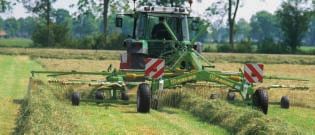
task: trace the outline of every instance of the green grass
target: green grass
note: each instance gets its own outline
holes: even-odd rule
[[[313,50],[315,49],[315,46],[301,46],[300,49],[304,51],[308,51]]]
[[[13,47],[22,48],[26,48],[30,47],[33,42],[31,39],[19,38],[10,38],[6,39],[4,38],[0,38],[0,46],[3,47]]]
[[[294,106],[289,109],[281,109],[279,105],[271,105],[269,111],[269,117],[274,118],[280,118],[283,120],[284,120],[291,125],[303,130],[307,134],[311,135],[315,134],[315,110],[313,109],[297,107],[294,107]]]
[[[74,107],[72,112],[74,116],[79,116],[80,126],[85,127],[85,132],[89,132],[91,134],[137,134],[141,135],[154,134],[181,134],[185,135],[192,134],[200,135],[205,134],[229,134],[226,130],[220,127],[200,121],[195,117],[188,113],[184,111],[179,109],[169,108],[165,108],[158,110],[151,110],[151,112],[147,114],[137,113],[136,110],[135,105],[115,105],[107,106],[101,105],[97,106],[93,104],[85,104],[78,107]]]
[[[13,132],[15,127],[15,120],[18,115],[18,111],[20,106],[20,102],[23,98],[26,93],[27,86],[30,75],[30,70],[39,70],[40,65],[34,62],[29,60],[28,57],[22,56],[13,57],[11,56],[5,56],[1,55],[0,58],[0,75],[1,73],[0,79],[1,83],[0,88],[0,115],[0,134],[9,134]]]

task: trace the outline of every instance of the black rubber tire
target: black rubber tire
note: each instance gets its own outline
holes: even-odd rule
[[[80,102],[80,96],[79,92],[73,92],[72,95],[71,102],[72,100],[72,105],[75,106],[79,106]]]
[[[150,103],[151,93],[149,84],[145,83],[140,83],[142,84],[139,84],[137,92],[137,112],[146,113],[150,112]]]
[[[227,100],[230,101],[234,101],[236,96],[235,93],[229,92],[227,95]]]
[[[214,93],[212,94],[211,94],[209,98],[212,99],[216,99],[220,96],[218,94]]]
[[[155,96],[152,98],[153,100],[151,104],[151,108],[157,110],[158,108],[158,98],[159,97]]]
[[[289,109],[290,103],[289,97],[287,96],[282,96],[281,101],[281,108],[288,109]]]
[[[253,98],[253,102],[255,106],[259,109],[265,114],[269,113],[268,112],[268,94],[266,90],[259,88],[255,91]]]
[[[129,101],[129,96],[126,91],[122,91],[124,92],[121,92],[121,100]]]
[[[102,91],[96,91],[95,95],[95,99],[100,100],[104,100],[105,98],[104,92]],[[96,102],[96,104],[100,104],[100,102]]]

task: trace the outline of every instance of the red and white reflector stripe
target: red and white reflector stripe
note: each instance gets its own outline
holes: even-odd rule
[[[164,70],[164,65],[165,63],[163,59],[159,59],[147,58],[146,60],[145,71],[145,75],[151,78],[161,78],[163,76]]]
[[[263,80],[263,73],[264,65],[262,64],[245,64],[244,69],[244,74],[245,80],[249,83],[253,83],[262,82]]]

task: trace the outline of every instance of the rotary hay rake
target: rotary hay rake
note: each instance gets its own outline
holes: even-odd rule
[[[269,102],[268,94],[265,88],[280,88],[284,86],[280,85],[270,85],[266,86],[262,85],[263,79],[282,79],[304,81],[308,81],[303,79],[289,78],[282,78],[263,75],[264,64],[245,64],[244,69],[236,72],[228,72],[217,70],[209,70],[216,67],[201,55],[201,43],[197,41],[201,35],[205,32],[209,24],[202,24],[195,18],[189,16],[189,12],[185,8],[173,7],[143,7],[136,10],[131,14],[118,14],[116,17],[116,27],[122,27],[124,17],[130,17],[133,21],[133,30],[128,39],[124,40],[123,45],[126,47],[127,53],[121,55],[121,61],[119,70],[113,69],[111,64],[105,72],[85,72],[73,71],[69,72],[49,71],[32,71],[32,76],[30,80],[30,84],[34,81],[38,74],[47,74],[51,77],[56,77],[74,75],[92,75],[105,76],[104,80],[62,80],[60,79],[48,81],[48,84],[55,84],[55,88],[63,86],[67,86],[64,93],[70,93],[71,97],[72,105],[78,106],[82,102],[106,103],[137,104],[137,111],[143,113],[149,113],[151,107],[155,109],[158,108],[159,94],[153,95],[159,91],[166,89],[171,89],[180,87],[188,83],[196,84],[199,82],[213,82],[208,86],[217,87],[228,87],[228,99],[234,100],[235,96],[234,92],[240,94],[243,102],[261,110],[267,115]],[[166,21],[163,24],[166,30],[161,31],[157,39],[150,35],[153,26],[159,17],[164,17]],[[136,99],[132,101],[127,89],[133,86],[138,86]],[[289,99],[286,97],[282,97],[281,104],[283,108],[289,108]],[[199,32],[193,39],[189,34],[193,32]],[[212,94],[210,98],[216,98],[217,94]],[[308,89],[304,86],[299,88]],[[87,91],[89,86],[92,90]],[[204,27],[199,28],[200,24]],[[28,90],[31,91],[31,85]]]

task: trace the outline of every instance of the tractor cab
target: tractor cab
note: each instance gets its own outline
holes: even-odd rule
[[[146,7],[142,7],[135,10],[134,14],[118,14],[116,17],[116,27],[122,27],[125,18],[130,16],[133,20],[133,31],[128,39],[124,40],[123,45],[126,47],[127,53],[121,55],[121,69],[145,69],[145,58],[160,58],[166,60],[166,66],[171,66],[171,64],[174,64],[174,60],[170,59],[179,58],[174,55],[182,55],[175,53],[182,52],[186,49],[195,49],[197,48],[190,48],[186,45],[190,45],[192,39],[190,33],[198,30],[198,25],[194,18],[189,17],[189,13],[186,8],[172,7],[152,7],[148,6]],[[198,48],[201,49],[201,44],[199,44]],[[178,64],[178,67],[184,64]]]

